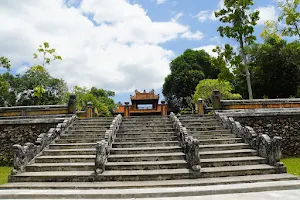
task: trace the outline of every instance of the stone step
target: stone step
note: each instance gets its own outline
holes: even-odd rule
[[[99,138],[97,137],[90,137],[90,136],[88,137],[83,135],[79,138],[73,139],[72,138],[62,139],[55,140],[55,143],[58,144],[76,143],[97,143],[97,141],[100,141],[104,139],[104,137],[103,136]]]
[[[84,135],[84,137],[95,138],[101,138],[99,139],[103,138],[104,140],[105,136],[105,133],[99,133],[101,134],[94,133],[96,134],[64,134],[60,135],[59,139],[75,139],[82,138]]]
[[[121,127],[119,130],[120,133],[125,132],[134,132],[149,131],[161,132],[165,131],[168,132],[173,131],[173,129],[170,125],[170,127],[162,128],[164,127],[159,127],[147,128],[143,127],[137,128],[139,127],[135,128],[137,127],[127,128]]]
[[[231,134],[227,134],[219,135],[215,134],[209,135],[192,135],[188,134],[189,136],[193,136],[196,139],[202,140],[217,139],[222,139],[235,138],[235,135]]]
[[[78,127],[69,127],[69,129],[67,130],[71,131],[75,130],[74,131],[80,130],[78,131],[83,131],[87,132],[94,131],[104,132],[109,129],[104,127],[100,128],[96,128],[98,127],[93,128],[89,127],[90,128]]]
[[[180,122],[185,123],[210,123],[219,122],[217,119],[213,118],[202,118],[204,119],[199,118],[183,119],[179,118]]]
[[[156,128],[160,127],[161,128],[168,128],[172,127],[172,124],[171,123],[165,124],[159,124],[155,123],[151,124],[138,124],[134,123],[132,124],[122,124],[120,128],[120,129],[131,128]]]
[[[166,161],[152,161],[130,162],[110,162],[106,163],[105,168],[105,170],[149,170],[168,169],[172,169],[187,168],[188,166],[185,160],[168,160]],[[82,163],[84,162],[80,163],[37,163],[31,164],[26,167],[26,171],[29,172],[33,172],[54,171],[93,171],[95,167],[95,162],[90,162]]]
[[[48,156],[65,155],[95,155],[96,149],[96,148],[83,148],[79,149],[52,149],[44,150],[42,154],[44,156]]]
[[[93,155],[58,155],[52,156],[54,155],[48,156],[40,156],[35,159],[35,163],[78,163],[91,162],[95,162],[95,154]]]
[[[138,124],[139,125],[151,125],[149,126],[154,125],[172,125],[172,123],[169,119],[168,121],[159,121],[155,122],[149,121],[142,121],[137,123],[137,122],[128,121],[124,121],[122,122],[122,126],[134,126]]]
[[[90,148],[96,148],[96,143],[71,143],[67,144],[51,144],[49,145],[49,149],[80,149],[85,148],[83,149]]]
[[[74,125],[69,127],[69,129],[75,130],[78,129],[109,129],[110,125],[111,124],[105,125],[87,125],[89,124],[81,125],[76,124]]]
[[[261,164],[257,165],[253,165],[233,166],[213,167],[201,168],[201,172],[200,177],[203,178],[221,177],[236,176],[254,175],[269,174],[275,174],[277,171],[275,167],[268,165],[264,164]]]
[[[185,179],[190,177],[190,171],[187,169],[161,169],[159,170],[133,170],[107,171],[97,176],[93,175],[95,171],[57,171],[35,172],[26,172],[16,175],[10,177],[10,182],[43,182],[47,181],[70,182],[68,181],[75,182],[79,182],[86,181],[84,182],[97,181],[123,181],[156,180],[168,180],[181,179]]]
[[[112,148],[110,152],[112,153],[110,154],[138,154],[161,153],[168,153],[179,152],[183,152],[183,151],[182,147],[178,146],[164,146],[162,147],[147,147],[129,148]]]
[[[258,154],[256,150],[250,149],[240,149],[236,150],[232,150],[214,151],[200,151],[200,157],[201,159],[212,158],[220,158],[237,157],[244,157],[257,156]]]
[[[181,123],[185,126],[209,126],[222,125],[219,121],[215,120],[216,121],[202,121],[204,122],[198,121],[192,121],[192,122],[190,121],[186,121]]]
[[[117,133],[117,138],[125,138],[142,137],[157,137],[164,138],[171,137],[175,135],[177,135],[173,132],[138,132],[130,133],[132,132],[128,132],[124,133]]]
[[[168,118],[164,118],[160,119],[159,118],[155,119],[150,119],[152,118],[146,119],[129,119],[123,118],[122,123],[137,123],[152,122],[170,122],[172,121]]]
[[[225,144],[240,143],[242,142],[242,139],[240,138],[222,138],[218,139],[201,139],[199,140],[201,145],[216,144]]]
[[[107,129],[103,129],[93,130],[86,129],[84,130],[66,130],[65,133],[68,134],[90,134],[105,133]]]
[[[232,134],[230,130],[226,129],[221,129],[219,130],[202,131],[192,131],[188,130],[188,134],[191,135],[206,135],[221,134]]]
[[[130,162],[108,162],[106,166],[105,167],[106,170],[150,170],[169,169],[173,169],[188,168],[188,165],[186,161],[181,159],[182,160],[174,160],[154,161],[150,161]]]
[[[120,148],[137,147],[148,147],[165,146],[178,146],[179,144],[179,142],[177,141],[157,141],[153,142],[114,142],[113,145],[114,148]]]
[[[213,151],[230,150],[235,150],[244,149],[248,149],[251,147],[248,144],[244,143],[234,143],[232,144],[221,144],[205,145],[200,145],[199,147],[201,152],[202,151]]]
[[[121,138],[117,137],[115,140],[115,142],[145,142],[162,141],[178,141],[178,140],[177,136],[160,137],[154,137],[150,136],[152,137],[141,137],[125,138]]]
[[[79,118],[75,121],[78,122],[97,122],[110,121],[114,120],[114,117],[110,117],[112,118],[97,118],[85,119]]]
[[[260,199],[273,199],[282,197],[285,193],[289,199],[296,199],[298,194],[296,191],[300,186],[300,180],[290,180],[288,181],[284,181],[245,183],[222,185],[195,186],[187,187],[158,187],[154,188],[126,189],[92,189],[88,190],[84,188],[80,189],[52,190],[45,190],[39,189],[33,192],[27,189],[17,190],[16,189],[6,190],[2,192],[0,198],[5,199],[17,198],[20,199],[64,199],[62,198],[71,199],[136,199],[140,198],[149,199],[212,199],[243,199],[243,194],[227,196],[230,194],[248,193],[244,196],[248,199],[255,199],[250,196]],[[264,191],[273,191],[275,192],[261,193]],[[279,193],[279,190],[287,190],[284,192]]]
[[[185,154],[182,152],[173,152],[171,153],[159,153],[141,154],[113,154],[109,155],[108,160],[108,162],[131,162],[150,161],[158,161],[177,160],[184,160],[185,158]]]
[[[233,184],[248,183],[263,182],[274,181],[293,180],[297,180],[298,177],[285,173],[283,174],[254,175],[242,176],[223,177],[211,178],[191,179],[171,180],[149,181],[133,181],[125,182],[127,181],[119,182],[63,182],[16,182],[0,185],[0,189],[50,189],[80,189],[84,190],[89,189],[124,189],[129,188],[133,189],[140,188],[151,188],[164,187],[168,188],[173,187],[203,186],[212,185]]]
[[[193,126],[185,126],[188,132],[191,131],[204,131],[217,130],[221,130],[225,129],[221,126],[197,126],[199,127],[195,126],[191,127]]]
[[[266,164],[266,160],[263,158],[256,156],[252,156],[250,157],[237,157],[219,158],[211,158],[201,159],[201,167],[205,168],[210,167],[215,167],[232,166],[236,166],[249,165],[253,165]]]

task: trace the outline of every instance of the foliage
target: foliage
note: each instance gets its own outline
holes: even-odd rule
[[[81,110],[84,109],[88,102],[94,103],[93,104],[93,105],[97,110],[97,116],[111,116],[116,106],[113,100],[114,99],[108,98],[112,95],[114,95],[114,92],[110,91],[106,91],[102,89],[98,89],[94,87],[93,87],[89,90],[86,88],[84,88],[77,86],[74,87],[74,92],[76,96],[77,106],[77,110]]]
[[[254,5],[253,0],[224,0],[224,4],[225,8],[219,11],[215,12],[215,16],[220,19],[220,21],[226,24],[226,26],[219,26],[218,31],[222,37],[226,36],[226,37],[235,39],[239,43],[240,47],[240,53],[243,59],[244,69],[246,74],[248,90],[249,94],[249,98],[252,99],[252,91],[251,84],[250,75],[247,63],[247,58],[244,46],[252,44],[255,42],[256,38],[253,34],[254,32],[254,27],[259,19],[259,11],[255,11],[251,12],[250,6]]]
[[[13,163],[13,159],[11,159],[13,158],[9,159],[1,155],[0,158],[0,166],[11,166]]]
[[[50,48],[50,46],[48,42],[44,42],[43,45],[39,45],[39,48],[37,49],[37,53],[35,53],[33,54],[33,58],[37,60],[43,65],[40,66],[44,68],[46,64],[50,65],[51,61],[58,60],[62,60],[62,57],[56,54],[56,49],[54,48]],[[41,59],[40,56],[38,54],[38,53],[41,54]],[[38,66],[39,68],[39,65]]]
[[[299,176],[300,176],[300,158],[284,158],[286,159],[281,159],[281,163],[282,161],[287,168],[287,172],[294,175]]]
[[[11,65],[10,64],[10,60],[9,62],[8,58],[2,56],[1,58],[0,56],[0,69],[2,67],[8,70],[10,70]]]
[[[204,79],[206,80],[201,80],[197,86],[196,89],[194,96],[194,103],[197,103],[198,99],[202,99],[205,100],[211,97],[213,89],[214,90],[218,90],[221,92],[223,100],[224,99],[242,99],[242,96],[239,94],[234,94],[230,92],[233,90],[231,85],[230,82],[226,81],[221,81],[217,79]]]
[[[220,71],[219,68],[212,66],[210,62],[210,56],[203,50],[198,51],[194,50],[188,49],[183,54],[172,61],[170,65],[171,74],[166,77],[163,87],[163,93],[169,106],[175,109],[179,110],[185,108],[190,107],[189,103],[187,102],[186,97],[190,97],[192,96],[199,81],[206,78],[217,78]]]
[[[282,40],[278,42],[276,38],[270,38],[262,44],[258,44],[252,45],[249,52],[250,54],[250,66],[252,77],[253,88],[255,92],[255,98],[262,98],[265,96],[269,98],[287,98],[291,96],[299,96],[297,92],[300,82],[300,42],[296,41],[291,43],[287,43],[286,41]],[[237,81],[239,78],[237,76]]]
[[[282,41],[282,34],[279,33],[279,27],[278,23],[277,23],[274,21],[266,21],[265,24],[265,26],[261,34],[260,35],[265,41],[269,39],[270,38],[272,38],[275,39],[278,43],[281,39]]]
[[[0,184],[4,184],[7,183],[8,179],[9,174],[10,176],[11,170],[14,168],[10,167],[0,167]]]
[[[298,7],[300,3],[300,0],[283,0],[279,1],[279,8],[281,8],[282,12],[281,16],[279,17],[278,21],[284,21],[286,26],[284,28],[282,31],[282,35],[285,36],[290,36],[290,37],[294,36],[298,36],[298,39],[300,39],[300,13]]]

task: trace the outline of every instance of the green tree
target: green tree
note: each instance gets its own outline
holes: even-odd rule
[[[213,90],[218,90],[221,92],[223,100],[224,99],[242,99],[242,96],[239,94],[233,94],[232,91],[233,89],[230,82],[226,81],[222,81],[217,79],[203,79],[205,80],[201,80],[197,86],[196,89],[194,96],[194,103],[197,103],[198,99],[201,99],[199,98],[206,100],[210,98]]]
[[[62,57],[56,54],[56,49],[52,48],[50,48],[50,46],[48,42],[44,42],[43,45],[39,45],[39,49],[38,47],[37,51],[38,52],[33,54],[33,58],[39,61],[41,65],[37,65],[32,67],[31,70],[38,73],[38,72],[43,73],[45,72],[45,64],[50,65],[52,61],[57,60],[62,60]],[[45,92],[45,86],[43,85],[39,85],[33,88],[34,92],[34,96],[38,98],[37,104],[40,104],[42,96]],[[37,54],[41,54],[40,56]]]
[[[193,95],[196,87],[200,80],[207,78],[216,78],[220,72],[219,68],[213,66],[210,62],[210,55],[203,50],[199,51],[188,49],[180,56],[173,60],[170,64],[171,74],[166,77],[163,86],[163,93],[169,106],[175,109],[179,110],[185,108],[190,107],[190,103],[186,100]]]
[[[300,0],[283,0],[279,1],[279,7],[281,8],[282,12],[282,13],[278,20],[279,21],[281,22],[284,21],[286,26],[284,28],[282,31],[282,35],[284,36],[288,36],[292,37],[293,36],[297,36],[299,40],[300,38],[300,13],[298,7],[300,3]]]
[[[250,73],[248,67],[247,54],[246,56],[245,46],[253,44],[257,38],[253,35],[254,31],[254,27],[259,19],[259,11],[251,12],[250,6],[254,5],[253,0],[224,0],[224,4],[225,8],[219,11],[215,12],[215,16],[220,19],[220,21],[226,24],[226,26],[219,26],[218,31],[222,37],[226,36],[226,37],[235,39],[239,44],[241,57],[243,58],[243,62],[244,66],[243,66],[246,76],[249,99],[253,99]]]
[[[10,70],[11,65],[9,60],[8,59],[8,58],[2,56],[1,58],[0,56],[0,69],[1,67],[6,69],[9,70]]]
[[[277,38],[273,38],[269,37],[263,44],[256,44],[251,46],[249,53],[250,62],[250,66],[252,77],[253,88],[255,92],[255,97],[258,98],[268,97],[269,98],[287,98],[291,96],[299,96],[300,94],[297,92],[300,85],[300,42],[296,41],[289,43],[283,40],[278,41]]]

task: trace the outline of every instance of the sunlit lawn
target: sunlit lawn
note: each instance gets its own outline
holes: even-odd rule
[[[300,158],[286,158],[281,160],[287,168],[288,173],[295,175],[300,176]]]
[[[0,184],[8,183],[7,182],[8,176],[10,173],[12,169],[11,167],[0,167]]]

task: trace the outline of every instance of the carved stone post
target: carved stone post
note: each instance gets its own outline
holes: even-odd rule
[[[198,99],[198,114],[204,114],[204,107],[203,100],[202,99]]]
[[[92,102],[88,102],[87,105],[87,112],[86,110],[87,114],[86,112],[87,116],[85,117],[89,118],[92,118],[92,109],[93,105]]]
[[[125,102],[124,110],[125,108],[124,113],[124,117],[129,117],[130,115],[130,109],[129,102]]]
[[[222,95],[219,90],[214,90],[212,94],[212,99],[213,109],[216,110],[221,110],[222,106],[221,103]]]
[[[161,101],[161,115],[163,116],[167,116],[167,106],[165,102],[166,101]]]
[[[74,94],[70,94],[69,100],[68,103],[68,114],[76,114],[76,95]]]

